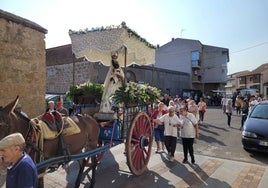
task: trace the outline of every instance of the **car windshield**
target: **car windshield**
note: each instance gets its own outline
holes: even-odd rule
[[[268,119],[268,105],[257,105],[253,110],[250,116],[252,118],[267,119]]]

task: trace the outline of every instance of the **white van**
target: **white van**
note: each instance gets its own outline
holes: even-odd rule
[[[241,94],[238,94],[242,97],[249,97],[254,95],[255,96],[259,95],[258,94],[257,90],[258,91],[257,89],[242,89],[238,92]]]

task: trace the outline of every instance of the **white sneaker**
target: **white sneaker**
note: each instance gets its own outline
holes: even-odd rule
[[[155,153],[161,153],[163,151],[160,149],[161,148],[157,149]]]
[[[175,160],[174,157],[171,156],[169,160],[172,162]]]

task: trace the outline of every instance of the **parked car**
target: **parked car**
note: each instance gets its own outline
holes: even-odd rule
[[[244,124],[242,134],[242,144],[244,149],[248,151],[255,151],[268,152],[268,101],[263,101],[254,106],[252,110],[248,116]]]

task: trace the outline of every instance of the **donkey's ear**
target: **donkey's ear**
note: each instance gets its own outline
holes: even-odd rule
[[[10,103],[3,108],[3,112],[7,113],[8,115],[9,113],[10,115],[11,111],[12,113],[15,108],[19,100],[19,96],[17,96],[15,100]]]

